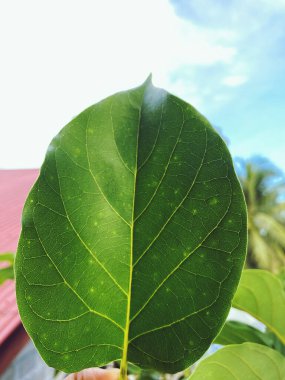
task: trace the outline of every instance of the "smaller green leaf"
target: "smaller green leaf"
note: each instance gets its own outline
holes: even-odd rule
[[[263,332],[253,327],[248,325],[241,322],[233,321],[228,321],[224,326],[222,330],[216,339],[214,343],[224,345],[235,344],[239,344],[247,342],[258,343],[267,346],[276,350],[285,356],[285,346],[278,338],[274,333],[269,330]]]
[[[285,346],[278,338],[274,333],[269,330],[265,332],[266,338],[266,339],[271,342],[271,343],[266,345],[270,346],[270,344],[271,344],[271,348],[273,348],[279,352],[283,355],[285,356]]]
[[[15,254],[10,252],[4,252],[6,253],[1,253],[0,256],[0,262],[8,262],[12,265],[14,264]]]
[[[284,321],[285,309],[285,293],[281,281],[271,273],[264,270],[255,270],[244,270],[241,279],[240,283],[232,304],[234,307],[247,312],[263,323],[280,339],[283,344],[285,343],[285,325]]]
[[[0,268],[0,285],[6,281],[8,279],[13,279],[14,277],[14,261],[15,257],[14,253],[10,252],[6,252],[4,253],[0,253],[0,263],[8,263],[9,265],[8,267]]]
[[[233,321],[227,321],[220,333],[216,338],[214,343],[224,345],[235,344],[239,344],[243,343],[248,342],[256,343],[266,345],[272,347],[273,342],[273,338],[269,338],[266,334],[253,327],[248,325],[241,322]]]
[[[141,368],[136,365],[132,363],[128,363],[128,374],[132,375],[136,375],[137,376],[141,374],[142,370]]]
[[[285,377],[285,359],[280,353],[268,347],[254,343],[242,343],[244,344],[230,345],[219,350],[199,363],[193,374],[190,376],[189,380],[262,380],[283,380]]]
[[[161,374],[159,372],[151,370],[145,370],[147,369],[143,370],[142,370],[139,376],[139,380],[160,380],[161,378]]]
[[[13,266],[12,268],[11,266],[6,268],[0,269],[0,285],[5,282],[5,281],[9,279],[13,279],[14,277],[14,271]]]

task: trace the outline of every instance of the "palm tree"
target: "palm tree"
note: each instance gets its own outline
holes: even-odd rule
[[[260,268],[267,269],[275,273],[279,272],[280,268],[285,267],[285,179],[283,173],[268,160],[260,157],[255,157],[248,160],[237,160],[236,165],[237,170],[244,193],[248,209],[248,229],[249,237],[248,247],[247,266],[253,268]]]

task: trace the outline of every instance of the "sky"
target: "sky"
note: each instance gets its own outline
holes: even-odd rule
[[[259,154],[269,158],[275,164],[285,171],[284,148],[285,132],[285,0],[164,0],[60,0],[39,1],[35,0],[11,0],[0,2],[0,168],[35,168],[40,167],[50,141],[73,117],[92,104],[115,92],[138,86],[152,73],[154,86],[162,87],[192,104],[221,132],[228,142],[232,155],[247,158]]]

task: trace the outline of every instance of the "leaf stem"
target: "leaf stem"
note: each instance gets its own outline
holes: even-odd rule
[[[130,314],[131,300],[132,275],[133,273],[133,244],[134,222],[134,206],[135,192],[134,190],[133,203],[133,212],[131,228],[131,240],[130,245],[131,243],[130,268],[129,288],[127,306],[126,324],[124,337],[123,354],[120,367],[120,375],[119,380],[127,380],[127,368],[128,364],[127,362],[127,358],[129,339]],[[136,185],[136,177],[137,171],[136,169],[134,176],[134,188]]]

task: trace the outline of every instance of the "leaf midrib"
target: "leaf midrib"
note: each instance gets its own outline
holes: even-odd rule
[[[136,153],[134,173],[133,196],[132,212],[132,216],[130,228],[131,228],[130,235],[130,266],[129,285],[129,289],[127,297],[127,303],[126,324],[124,334],[123,351],[120,372],[120,378],[125,378],[127,370],[127,361],[129,341],[130,318],[131,306],[132,276],[133,278],[133,244],[135,216],[135,206],[136,184],[137,176],[138,168],[137,170],[138,162],[138,153],[139,135],[141,120],[142,108],[144,100],[144,92],[142,98],[142,103],[139,109],[137,132],[136,143],[136,149],[135,153]]]

